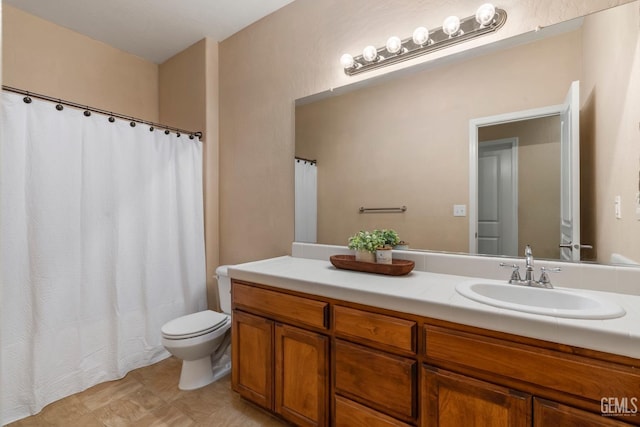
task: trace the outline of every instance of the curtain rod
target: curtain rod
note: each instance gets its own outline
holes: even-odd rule
[[[30,97],[36,98],[69,106],[71,107],[85,110],[85,115],[91,115],[86,112],[93,112],[109,116],[109,120],[112,121],[111,118],[117,118],[131,121],[131,126],[134,127],[136,123],[145,124],[151,126],[151,130],[155,128],[165,129],[165,133],[172,131],[176,132],[179,136],[181,133],[188,134],[191,139],[195,137],[201,138],[203,134],[199,131],[194,132],[164,125],[129,116],[124,115],[101,109],[49,96],[4,85],[2,85],[2,89],[11,92],[23,95],[26,95],[24,99],[26,103],[30,103]]]
[[[295,156],[295,160],[308,162],[312,164],[317,164],[317,160],[313,159],[308,159],[301,157]]]

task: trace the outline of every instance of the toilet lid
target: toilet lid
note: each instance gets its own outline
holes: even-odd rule
[[[216,312],[211,310],[206,310],[177,318],[166,323],[161,330],[163,335],[169,337],[181,337],[199,335],[213,331],[228,323],[229,316],[225,314]]]

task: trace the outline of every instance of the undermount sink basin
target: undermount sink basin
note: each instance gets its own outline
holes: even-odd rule
[[[608,319],[620,317],[626,314],[624,309],[615,303],[590,294],[570,290],[546,289],[510,284],[465,282],[456,286],[456,291],[465,297],[478,302],[502,308],[524,312],[565,318],[586,319]]]

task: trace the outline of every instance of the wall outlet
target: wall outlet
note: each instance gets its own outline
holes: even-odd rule
[[[466,205],[454,205],[453,208],[453,216],[458,217],[462,217],[466,216]]]
[[[621,196],[617,195],[619,196],[615,196],[614,201],[614,206],[615,218],[617,219],[621,219]]]

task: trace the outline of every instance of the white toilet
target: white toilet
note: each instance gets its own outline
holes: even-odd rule
[[[207,385],[228,374],[232,368],[229,353],[230,343],[231,313],[230,280],[227,271],[227,266],[219,266],[216,271],[220,304],[223,313],[207,310],[186,315],[170,321],[161,328],[162,334],[162,344],[171,354],[183,361],[179,384],[180,390],[193,390]]]

